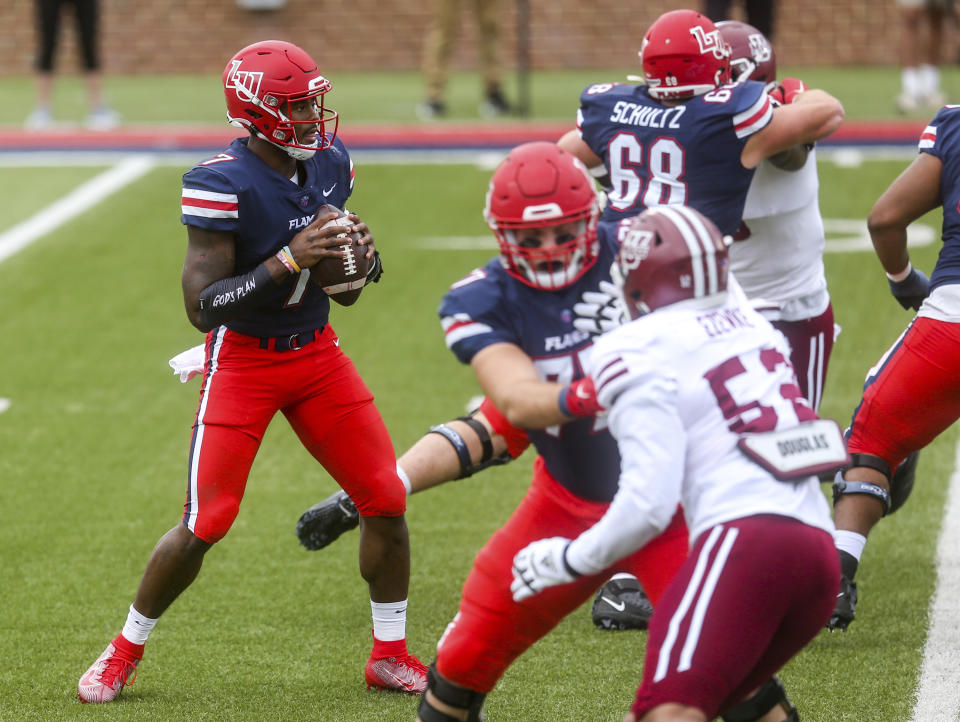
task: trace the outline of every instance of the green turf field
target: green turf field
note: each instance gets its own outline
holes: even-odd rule
[[[297,545],[293,525],[302,510],[336,488],[301,447],[281,417],[274,421],[254,466],[241,514],[229,536],[210,553],[198,581],[164,616],[152,636],[136,683],[113,705],[81,707],[74,697],[78,678],[121,627],[150,550],[160,535],[178,522],[184,496],[187,447],[200,383],[179,384],[166,359],[202,340],[183,314],[179,280],[186,235],[177,220],[181,167],[160,167],[0,265],[0,337],[3,351],[0,396],[11,404],[0,416],[0,507],[6,511],[0,530],[0,720],[413,720],[417,701],[410,697],[365,691],[361,675],[370,641],[369,597],[356,569],[357,534],[349,535],[324,551],[309,554]],[[385,276],[351,309],[334,308],[331,321],[376,395],[399,454],[434,423],[459,415],[478,386],[445,348],[434,309],[447,286],[493,253],[430,249],[430,239],[486,234],[479,212],[490,170],[467,165],[366,165],[359,164],[353,208],[373,229],[385,261]],[[804,721],[902,722],[910,717],[935,574],[933,556],[957,436],[952,429],[922,455],[919,486],[905,509],[881,523],[871,538],[858,579],[862,598],[857,620],[847,634],[825,632],[782,673]],[[487,703],[488,720],[620,720],[642,672],[644,632],[603,633],[593,628],[585,606],[511,667]],[[413,555],[408,636],[411,650],[428,660],[459,599],[459,590],[477,549],[506,517],[525,490],[532,460],[530,452],[514,463],[411,499],[408,515]],[[827,269],[838,322],[843,328],[832,359],[823,412],[845,423],[859,396],[863,375],[912,317],[890,297],[878,262],[869,252],[828,254]],[[820,161],[824,217],[860,220],[906,161],[874,162],[842,168]],[[49,203],[98,169],[0,169],[0,185],[11,190],[0,213],[4,229]],[[938,248],[937,243],[913,252],[915,265],[930,271]]]
[[[157,75],[153,76],[109,76],[105,78],[106,95],[128,124],[180,123],[223,124],[224,112],[219,75]],[[341,114],[341,123],[404,123],[417,121],[415,107],[423,99],[423,83],[419,72],[376,73],[332,72],[328,75],[334,85],[327,102]],[[849,120],[899,118],[892,102],[900,89],[900,75],[896,67],[780,67],[779,77],[800,77],[811,87],[820,87],[838,96],[844,103]],[[536,71],[529,78],[531,119],[574,121],[576,97],[589,83],[625,80],[627,74],[639,72],[637,67],[592,70]],[[0,96],[9,100],[0,106],[0,126],[19,126],[32,108],[34,93],[30,78],[0,75]],[[450,121],[476,120],[481,87],[476,73],[452,73],[447,96]],[[54,108],[57,120],[79,122],[84,118],[84,87],[77,76],[60,77],[55,87]],[[954,103],[960,100],[960,67],[945,65],[942,69],[941,88]],[[517,79],[508,75],[506,91],[511,99],[517,99]],[[931,111],[922,109],[907,117],[920,118],[932,117]]]

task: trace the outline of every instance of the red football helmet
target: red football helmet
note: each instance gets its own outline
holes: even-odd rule
[[[613,282],[620,287],[630,317],[635,319],[658,308],[689,299],[705,298],[727,289],[729,237],[724,237],[715,224],[696,210],[681,205],[664,205],[650,208],[634,218],[627,227],[612,273]]]
[[[651,96],[659,100],[664,99],[683,100],[708,92],[729,80],[729,66],[730,50],[712,21],[700,13],[690,10],[674,10],[661,15],[648,30],[644,38],[640,54],[644,75]]]
[[[228,120],[233,124],[257,133],[270,142],[280,147],[297,160],[307,160],[318,150],[325,150],[331,146],[336,135],[338,123],[338,113],[324,106],[323,96],[332,88],[330,82],[320,74],[317,64],[307,53],[297,46],[287,42],[271,40],[249,45],[235,54],[228,63],[223,74]],[[291,120],[289,103],[312,99],[317,105],[317,118],[305,120]],[[315,142],[308,145],[298,140],[295,128],[305,124],[313,124],[318,128]],[[327,130],[332,122],[332,131]]]
[[[749,79],[765,83],[768,92],[776,86],[776,58],[771,43],[758,29],[746,23],[730,20],[725,20],[715,24],[721,36],[731,49],[731,74],[733,82],[741,82]]]
[[[487,194],[484,217],[497,238],[503,266],[510,275],[532,287],[553,290],[569,286],[582,276],[598,259],[598,247],[596,227],[599,214],[599,205],[594,183],[585,166],[570,153],[549,142],[542,141],[523,144],[512,150],[492,176]]]

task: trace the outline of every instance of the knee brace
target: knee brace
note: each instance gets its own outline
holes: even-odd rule
[[[418,710],[418,718],[424,722],[459,722],[456,718],[432,706],[428,698],[429,692],[438,700],[451,707],[469,711],[465,722],[482,722],[483,716],[481,710],[486,694],[474,691],[451,683],[437,674],[435,663],[429,666],[427,687],[421,698]]]
[[[877,499],[884,507],[884,516],[890,513],[892,508],[890,494],[886,489],[875,483],[853,480],[847,480],[843,478],[843,469],[836,475],[833,486],[833,502],[835,506],[843,495],[865,495]],[[851,456],[851,464],[847,469],[854,467],[866,467],[879,472],[885,476],[889,485],[891,477],[891,469],[885,460],[872,454],[854,453]]]
[[[787,722],[799,722],[799,717],[796,709],[787,698],[783,683],[774,675],[770,680],[760,687],[755,694],[726,711],[720,718],[725,722],[754,722],[760,719],[778,705],[787,713]]]
[[[512,460],[508,452],[496,457],[493,456],[493,446],[490,435],[485,426],[471,415],[460,417],[454,420],[465,422],[477,436],[481,443],[482,449],[482,455],[480,460],[477,464],[473,463],[467,443],[455,429],[445,424],[431,426],[428,433],[437,433],[444,437],[453,447],[458,455],[460,466],[460,474],[457,479],[467,478],[480,471],[490,466],[503,464]]]

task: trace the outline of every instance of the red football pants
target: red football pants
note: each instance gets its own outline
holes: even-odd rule
[[[295,351],[279,351],[259,348],[259,339],[229,331],[222,326],[208,334],[205,373],[191,442],[188,487],[183,522],[198,538],[214,543],[226,534],[238,514],[249,471],[270,420],[281,410],[306,448],[350,496],[363,516],[399,516],[405,512],[406,493],[396,471],[395,450],[372,396],[350,360],[339,348],[339,341],[328,324],[309,345]]]
[[[610,576],[617,572],[628,572],[638,577],[646,593],[655,604],[685,558],[688,550],[688,534],[682,515],[679,511],[666,531],[643,548],[596,575],[581,578],[569,584],[552,587],[520,603],[513,602],[510,589],[513,559],[518,551],[537,539],[555,536],[575,538],[602,518],[608,504],[587,501],[574,496],[551,477],[538,456],[530,489],[506,524],[496,532],[478,554],[464,587],[459,610],[438,644],[436,668],[441,675],[455,684],[479,692],[488,693],[512,662],[536,641],[545,635],[568,614],[587,601]]]
[[[850,453],[868,453],[884,458],[893,469],[912,452],[923,448],[960,417],[960,324],[917,317],[867,377],[862,400],[852,418],[848,446]]]

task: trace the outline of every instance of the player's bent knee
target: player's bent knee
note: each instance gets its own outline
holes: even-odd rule
[[[363,494],[347,489],[361,517],[399,517],[405,513],[407,495],[403,484],[396,475],[394,470],[392,478],[388,478],[378,485],[369,494]]]
[[[486,694],[452,684],[437,673],[434,663],[428,669],[428,679],[427,688],[422,696],[418,710],[418,719],[424,722],[460,722],[463,712],[467,711],[466,722],[478,722],[482,719],[481,710]]]
[[[232,526],[239,512],[240,500],[232,497],[221,497],[201,511],[200,517],[191,532],[200,540],[209,544],[213,544],[224,538]]]
[[[782,682],[775,676],[757,690],[754,694],[726,711],[720,718],[725,722],[754,722],[761,719],[771,711],[778,706],[787,714],[786,722],[799,722],[798,712],[788,699]]]

